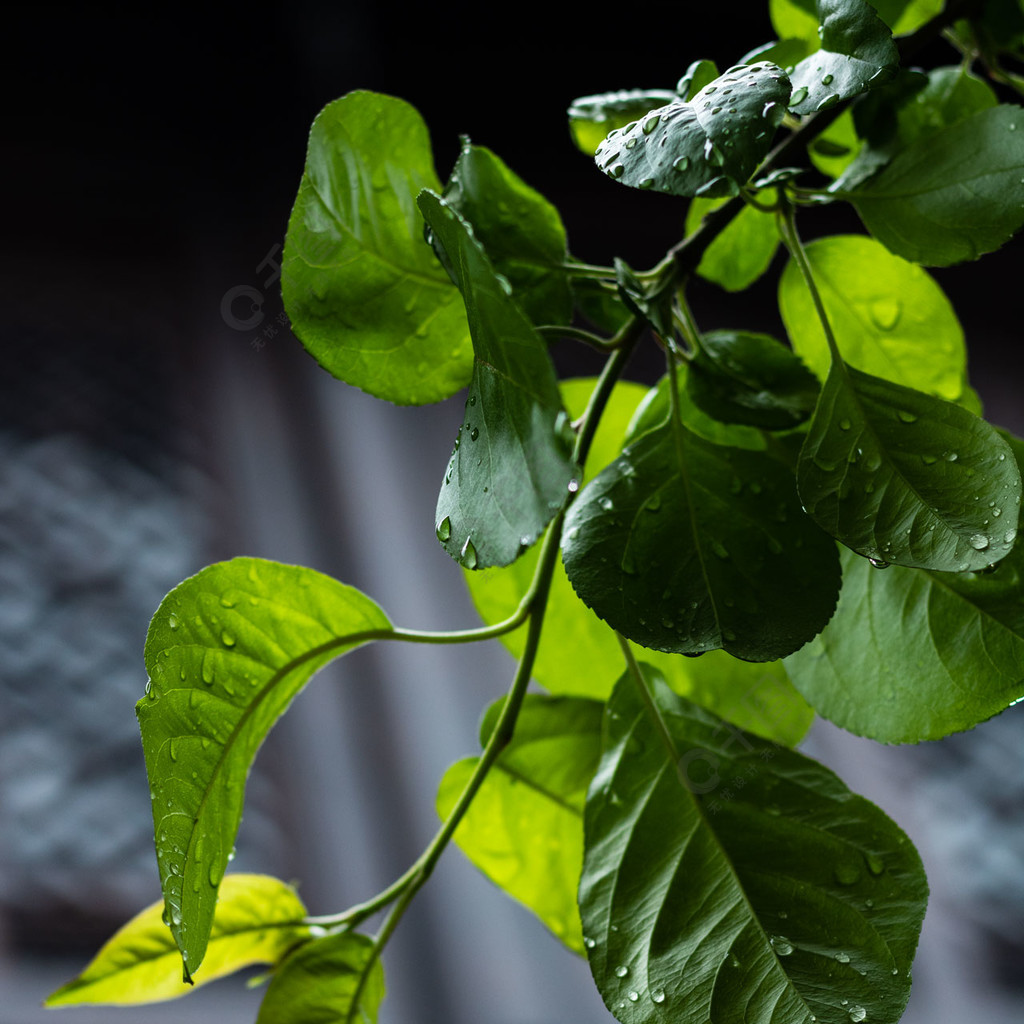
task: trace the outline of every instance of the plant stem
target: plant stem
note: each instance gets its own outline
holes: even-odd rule
[[[796,229],[793,207],[787,202],[783,202],[778,213],[781,238],[797,266],[810,293],[815,310],[822,327],[834,364],[845,371],[845,365],[842,358],[807,256]]]
[[[535,328],[542,334],[576,339],[602,350],[607,350],[610,346],[610,340],[603,338],[598,335],[584,329],[569,325],[541,325]]]

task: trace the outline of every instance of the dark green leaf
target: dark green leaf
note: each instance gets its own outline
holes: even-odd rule
[[[374,944],[368,936],[351,932],[342,932],[307,943],[294,952],[275,973],[263,999],[256,1024],[371,1024],[376,1024],[380,1005],[385,993],[383,968],[378,960],[374,962],[365,983],[357,996],[361,977],[366,971]]]
[[[195,988],[254,964],[276,964],[291,948],[309,938],[310,928],[302,923],[307,911],[292,887],[276,879],[261,875],[229,874],[221,882],[202,978],[196,979]],[[102,948],[82,974],[56,991],[45,1002],[48,1007],[86,1004],[135,1005],[177,998],[194,990],[182,980],[181,957],[171,932],[162,919],[164,904],[162,900],[150,906],[124,925]]]
[[[696,271],[700,276],[717,284],[729,291],[743,291],[763,275],[768,268],[778,245],[779,239],[773,216],[747,204],[742,211],[714,238],[703,254]],[[705,215],[726,201],[696,198],[691,203],[687,214],[685,231],[688,235],[697,229]],[[762,197],[766,203],[774,203],[776,193],[772,190]]]
[[[849,1020],[891,1024],[898,1021],[909,995],[911,964],[925,910],[928,889],[921,861],[907,837],[880,809],[850,791],[831,772],[806,757],[754,738],[671,693],[653,670],[644,669],[672,752],[628,676],[619,683],[607,709],[602,761],[588,795],[585,816],[585,855],[579,902],[592,972],[606,1005],[623,1024],[652,1024],[678,1020],[754,1024],[849,1024]]]
[[[668,90],[626,90],[583,97],[574,100],[568,111],[570,130],[575,144],[585,155],[592,157],[605,137],[610,131],[622,128],[652,110],[676,99],[676,95]]]
[[[671,292],[663,292],[653,298],[649,296],[646,288],[631,269],[623,260],[615,258],[616,279],[620,296],[623,302],[632,313],[646,322],[654,332],[664,338],[673,336],[674,330],[671,302],[672,296]]]
[[[684,425],[692,432],[715,444],[747,449],[754,451],[764,451],[767,445],[766,437],[761,430],[745,425],[727,424],[711,417],[688,399],[689,366],[680,365],[677,369],[677,378],[681,400],[680,411]],[[641,436],[664,423],[670,412],[670,378],[666,374],[655,387],[651,389],[636,410],[626,432],[625,443],[632,443]]]
[[[931,137],[944,129],[996,104],[997,100],[991,88],[961,65],[935,68],[926,74],[916,71],[903,71],[892,81],[875,90],[856,107],[853,117],[859,134],[865,139],[865,145],[855,160],[835,183],[833,189],[838,192],[849,190],[866,180],[910,144]]]
[[[563,561],[577,595],[614,629],[642,646],[675,653],[697,654],[721,648],[747,661],[770,661],[792,652],[819,632],[833,611],[839,588],[839,569],[833,543],[800,512],[790,468],[767,454],[712,444],[670,419],[624,449],[621,456],[586,485],[568,511],[563,538]]]
[[[251,558],[238,558],[209,566],[167,594],[149,625],[144,660],[150,677],[146,696],[136,705],[151,790],[158,862],[169,925],[182,955],[186,976],[197,970],[204,958],[220,884],[232,851],[241,815],[246,777],[257,750],[271,727],[318,668],[390,626],[382,611],[363,594],[313,570]]]
[[[576,899],[583,848],[582,817],[587,788],[598,764],[603,706],[598,701],[528,695],[519,716],[514,737],[491,770],[453,837],[466,856],[499,887],[533,911],[562,942],[578,954],[584,951]],[[445,773],[438,793],[437,808],[442,821],[448,817],[477,764],[477,757],[458,762]],[[504,701],[493,706],[483,728],[482,743]]]
[[[833,106],[842,100],[856,96],[891,77],[897,69],[899,56],[889,29],[866,0],[817,0],[820,49],[798,63],[790,74],[793,91],[788,107],[796,113],[807,114]]]
[[[508,282],[495,272],[468,224],[439,196],[428,192],[420,196],[420,207],[437,244],[446,255],[465,299],[476,358],[464,418],[439,496],[436,513],[437,535],[446,551],[469,569],[509,564],[531,545],[566,501],[575,470],[571,457],[572,438],[546,345],[514,302]]]
[[[865,557],[881,562],[953,572],[983,569],[1008,555],[1015,536],[1015,518],[1021,496],[1021,477],[1010,447],[989,424],[956,405],[866,374],[837,362],[827,378],[800,454],[797,479],[800,496],[809,514],[825,531]],[[1009,521],[991,518],[996,506],[1010,515]]]
[[[811,723],[811,710],[791,686],[779,662],[753,664],[734,659],[722,651],[713,651],[697,659],[645,650],[642,657],[657,666],[675,690],[756,733],[791,746],[800,740]],[[605,700],[619,675],[623,656],[612,630],[577,598],[560,563],[555,569],[545,615],[545,625],[533,669],[533,679],[552,693]],[[515,611],[530,585],[536,564],[536,550],[532,550],[507,568],[464,574],[473,600],[484,621],[492,625],[507,618]],[[636,383],[620,382],[613,391],[590,450],[587,467],[603,468],[619,454],[630,419],[646,390]],[[594,379],[562,381],[563,396],[571,415],[581,414],[595,383]],[[501,640],[515,658],[523,656],[524,634],[522,630],[503,635]]]
[[[653,111],[632,124],[610,133],[595,153],[595,161],[606,174],[626,185],[684,196],[704,195],[710,197],[735,195],[767,154],[774,135],[783,118],[790,91],[790,81],[778,67],[769,63],[736,66],[700,90],[689,102],[677,100]]]
[[[890,253],[883,245],[862,235],[824,237],[807,245],[806,254],[844,361],[865,372],[957,402],[965,394],[966,360],[963,332],[950,303],[934,279],[924,270]],[[794,349],[820,380],[826,379],[832,359],[810,295],[794,262],[785,267],[779,286],[779,307]]]
[[[832,178],[838,178],[855,159],[862,147],[855,128],[853,115],[849,109],[844,112],[818,136],[807,148],[811,161],[818,170]]]
[[[819,390],[818,381],[791,350],[768,335],[736,331],[714,331],[704,335],[699,349],[689,365],[687,376],[688,391],[694,403],[710,416],[727,423],[739,423],[770,430],[791,429],[806,420],[814,410]]]
[[[332,102],[317,117],[311,131],[305,170],[288,226],[282,268],[282,292],[293,330],[317,361],[333,375],[376,396],[401,404],[419,404],[443,400],[467,384],[472,366],[472,354],[462,301],[423,239],[423,225],[414,200],[422,188],[440,188],[425,126],[415,109],[394,97],[359,91]]]
[[[444,194],[449,203],[469,222],[497,272],[508,278],[517,302],[534,324],[566,324],[571,318],[573,303],[572,292],[563,266],[567,259],[566,234],[558,211],[546,199],[520,179],[489,149],[470,145],[466,139]]]
[[[706,86],[712,83],[720,75],[717,66],[713,60],[699,60],[692,63],[683,74],[676,86],[676,97],[684,101],[689,101]]]
[[[792,679],[820,714],[849,731],[886,743],[910,743],[935,739],[970,728],[1000,712],[1024,696],[1024,553],[1019,544],[994,572],[978,574],[935,573],[895,566],[880,572],[850,551],[843,555],[843,587],[835,617],[820,636],[785,661]],[[993,522],[1007,521],[1006,533],[1015,533],[1017,506]]]
[[[1010,104],[984,110],[903,148],[882,171],[851,193],[842,194],[852,202],[865,225],[890,251],[915,262],[942,267],[974,258],[1001,247],[1024,222],[1024,205],[1020,201],[1020,182],[1024,174],[1024,110]]]

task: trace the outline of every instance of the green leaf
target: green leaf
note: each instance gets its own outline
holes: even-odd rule
[[[737,65],[699,91],[690,101],[675,100],[622,129],[611,132],[595,153],[595,161],[606,174],[625,185],[683,196],[701,195],[711,197],[735,195],[765,157],[783,117],[790,92],[790,81],[776,65],[764,63]]]
[[[49,996],[44,1005],[51,1007],[86,1004],[135,1005],[177,998],[194,990],[182,980],[181,957],[171,932],[162,919],[163,900],[150,905],[125,925],[103,946],[84,972]],[[195,986],[200,986],[254,964],[277,964],[291,948],[308,939],[311,930],[302,923],[307,911],[291,886],[263,875],[229,874],[221,882],[203,974]]]
[[[843,555],[843,587],[835,617],[819,637],[787,659],[786,666],[795,684],[821,714],[846,730],[886,743],[915,743],[972,728],[1024,697],[1024,555],[1019,544],[993,573],[948,574],[896,567],[880,572],[850,551]],[[1005,532],[1015,533],[1016,507]]]
[[[797,114],[807,114],[830,107],[843,100],[856,96],[891,77],[898,67],[899,55],[889,29],[866,0],[817,0],[816,7],[819,25],[820,49],[798,63],[790,74],[793,90],[788,107]]]
[[[847,109],[840,116],[812,141],[808,148],[808,154],[815,167],[825,175],[838,179],[855,159],[862,147],[861,141],[856,132],[852,111]]]
[[[584,950],[576,897],[583,854],[582,816],[587,788],[598,764],[603,706],[597,701],[528,695],[519,716],[514,737],[491,770],[454,835],[456,843],[473,864],[502,889],[534,912],[561,942],[580,955]],[[442,820],[446,820],[480,759],[470,758],[450,766],[441,783],[436,808]],[[485,722],[484,743],[488,726],[504,703],[499,700]]]
[[[868,230],[891,251],[911,261],[936,266],[945,266],[979,257],[1000,247],[1024,224],[1024,206],[1020,201],[1019,185],[1024,173],[1024,112],[1019,106],[1003,105],[982,111],[903,148],[882,171],[852,192],[840,194],[852,202]]]
[[[441,188],[433,165],[427,129],[415,109],[397,98],[358,90],[327,105],[316,118],[311,131],[306,166],[288,225],[282,267],[282,293],[294,333],[329,373],[373,395],[401,404],[421,404],[445,399],[467,384],[473,363],[462,299],[423,240],[423,225],[414,201],[422,188]]]
[[[676,94],[668,90],[626,90],[576,98],[567,111],[571,134],[575,145],[587,156],[592,158],[609,131],[623,128],[652,110],[676,99]]]
[[[152,797],[157,856],[168,922],[182,955],[186,978],[198,969],[205,955],[220,884],[232,851],[242,811],[245,780],[257,750],[270,728],[317,669],[336,657],[391,628],[382,611],[363,594],[313,570],[252,558],[238,558],[208,566],[166,595],[149,625],[144,660],[150,677],[146,696],[136,705]]]
[[[839,569],[833,543],[800,512],[791,469],[768,454],[711,444],[671,418],[624,449],[621,456],[586,485],[567,513],[562,545],[564,566],[577,595],[614,629],[642,646],[685,655],[720,649],[748,661],[770,661],[792,652],[819,632],[833,611],[839,588]]]
[[[673,689],[756,733],[792,746],[803,737],[813,717],[807,705],[790,684],[780,663],[745,663],[715,650],[697,659],[645,650],[642,656],[660,669]],[[605,700],[619,676],[622,654],[612,630],[576,597],[560,562],[555,569],[545,614],[545,624],[533,668],[533,679],[551,693]],[[485,622],[492,625],[509,617],[518,606],[531,583],[537,555],[533,549],[508,568],[464,574],[476,608]],[[630,419],[646,389],[636,384],[621,381],[614,389],[591,447],[587,467],[603,468],[619,454]],[[587,379],[562,381],[563,396],[572,417],[581,414],[596,381]],[[503,635],[502,642],[517,660],[522,656],[525,644],[522,630]]]
[[[824,385],[800,455],[797,476],[799,493],[809,515],[832,536],[865,557],[880,562],[952,572],[977,571],[1008,555],[1016,533],[1014,519],[1021,499],[1021,476],[1012,452],[993,427],[961,407],[835,363]],[[995,506],[1012,514],[1009,522],[991,518]]]
[[[588,795],[585,817],[585,856],[579,896],[584,934],[596,943],[589,953],[591,971],[607,1007],[624,1024],[685,1020],[756,1024],[846,1023],[851,1020],[895,1024],[909,997],[911,963],[925,910],[927,885],[920,859],[906,836],[880,809],[848,790],[830,771],[801,755],[751,737],[671,693],[652,669],[643,670],[662,723],[657,729],[631,678],[623,677],[607,707],[603,758]]]
[[[926,74],[916,71],[902,71],[895,79],[875,91],[856,107],[852,117],[865,144],[857,158],[834,184],[833,190],[840,193],[854,188],[875,173],[909,144],[928,138],[976,113],[996,105],[997,101],[992,89],[962,66],[937,67]]]
[[[379,959],[375,961],[357,997],[357,989],[370,961],[374,943],[368,936],[351,932],[341,932],[307,943],[295,951],[275,973],[263,999],[256,1024],[356,1024],[376,1024],[380,1005],[385,995],[384,974]]]
[[[793,352],[769,335],[737,331],[715,331],[703,335],[700,348],[688,366],[687,380],[688,392],[694,403],[710,416],[728,423],[739,423],[770,430],[791,429],[806,420],[814,410],[819,390],[818,381]]]
[[[673,99],[678,98],[684,101],[689,101],[706,86],[710,84],[720,76],[716,63],[711,60],[703,59],[691,63],[680,79],[676,86],[676,96],[668,98]]]
[[[475,365],[466,403],[466,413],[443,481],[436,510],[437,537],[446,551],[468,569],[510,564],[536,540],[567,499],[575,469],[571,455],[573,437],[560,398],[555,373],[546,345],[513,301],[508,281],[496,273],[471,229],[441,197],[427,191],[418,200],[436,244],[446,255],[465,299],[474,345]]]
[[[687,398],[689,386],[689,365],[679,365],[676,372],[680,397],[680,413],[684,424],[688,430],[715,444],[747,449],[754,451],[764,451],[767,445],[764,433],[759,429],[740,424],[728,424],[713,418]],[[626,443],[632,443],[644,434],[662,425],[670,413],[671,400],[670,395],[671,381],[666,373],[655,387],[650,390],[638,407],[628,426],[625,437]]]
[[[565,230],[557,209],[515,174],[489,149],[471,145],[465,138],[460,155],[444,193],[446,199],[472,226],[474,233],[498,272],[510,280],[517,303],[535,324],[567,324],[572,316],[573,298],[567,275],[562,268],[567,260],[567,243]]]
[[[955,402],[965,393],[966,357],[963,333],[952,307],[937,283],[926,271],[890,253],[882,244],[861,235],[822,237],[806,246],[807,257],[843,359],[863,371]],[[779,284],[779,308],[794,349],[821,381],[827,376],[832,362],[828,346],[809,292],[795,263],[788,262]]]
[[[911,33],[943,10],[943,0],[868,0],[879,17],[892,31],[894,35],[905,35]],[[770,0],[769,7],[772,23],[780,36],[793,36],[805,39],[817,46],[818,42],[817,30],[818,24],[815,0]]]
[[[716,236],[704,252],[697,268],[698,275],[730,291],[743,291],[767,271],[778,245],[779,239],[773,216],[747,204],[742,211]],[[687,236],[696,230],[705,216],[726,200],[695,198],[691,203],[686,218],[685,229]],[[776,190],[770,190],[763,198],[768,203],[775,202]]]

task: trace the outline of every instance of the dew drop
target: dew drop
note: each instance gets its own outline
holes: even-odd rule
[[[584,937],[584,944],[585,948],[590,949],[594,949],[596,946],[596,940],[590,937]]]
[[[848,886],[856,884],[860,877],[860,872],[856,866],[848,864],[839,865],[835,870],[835,877],[839,884]]]
[[[881,875],[885,871],[885,866],[883,861],[877,854],[869,853],[865,855],[865,860],[868,868],[872,875],[877,876]]]
[[[1010,529],[1005,532],[1004,537],[1004,542],[1008,544],[1013,543],[1016,537],[1017,533],[1016,529]]]
[[[451,528],[450,517],[446,516],[436,525],[436,535],[439,541],[446,542],[451,537]]]
[[[978,533],[973,535],[970,539],[971,546],[976,550],[982,551],[988,548],[990,543],[990,539],[987,535]]]
[[[656,114],[653,114],[645,120],[642,125],[642,131],[644,135],[649,135],[657,126],[660,121],[660,115]]]
[[[611,498],[604,496],[599,500],[599,504],[601,508],[605,511],[610,511],[613,507],[613,503]]]
[[[958,457],[958,453],[954,452],[949,452],[944,455],[945,459],[949,462],[953,462],[957,461]]]
[[[477,554],[473,545],[470,537],[467,536],[460,552],[460,563],[466,568],[471,570],[475,568],[477,564]]]
[[[631,1002],[637,1002],[639,999],[639,992],[633,990],[628,993],[628,997]]]
[[[651,995],[651,999],[654,1003],[659,1004],[664,1003],[666,996],[664,991],[661,988],[652,990]]]
[[[213,660],[208,652],[203,658],[201,670],[201,677],[204,683],[208,685],[212,685],[214,681],[214,673]]]
[[[822,78],[821,83],[822,85],[827,86],[831,84],[835,77],[831,74],[827,74]]]
[[[790,941],[785,937],[781,935],[775,935],[770,937],[770,942],[777,956],[787,956],[793,953],[793,947]]]
[[[235,646],[236,642],[236,639],[233,634],[225,630],[221,634],[221,640],[224,645],[229,648]]]
[[[470,433],[470,440],[475,441],[479,438],[479,428],[473,427]]]
[[[623,176],[625,169],[623,164],[617,164],[608,171],[608,173],[613,179],[618,179]]]
[[[845,964],[850,962],[850,956],[844,952],[840,952],[835,954],[835,959],[837,962]]]
[[[629,973],[629,969],[626,965],[621,965],[615,968],[615,973],[617,977],[622,978],[626,977]]]
[[[645,178],[639,181],[637,188],[644,190],[652,188],[655,183],[655,178]]]
[[[802,86],[794,91],[790,100],[790,107],[801,104],[807,97],[808,89]]]
[[[851,421],[847,418],[842,418],[839,422],[840,429],[846,431],[850,430],[852,425]]]
[[[681,172],[686,171],[690,163],[690,158],[686,155],[682,155],[675,160],[672,165],[673,169]]]
[[[862,1006],[854,1005],[849,1008],[848,1013],[852,1022],[861,1022],[865,1020],[867,1015],[866,1011]]]
[[[904,423],[909,424],[916,422],[918,418],[916,414],[906,410],[899,410],[897,415],[900,421]]]
[[[882,559],[871,557],[868,562],[876,569],[884,569],[889,567],[890,563]]]
[[[173,613],[171,613],[168,619],[168,623],[169,627],[173,630],[177,629],[179,624],[177,616]]]
[[[880,298],[871,302],[869,308],[870,319],[879,330],[888,332],[894,330],[900,322],[902,311],[902,305],[899,300],[888,298]]]
[[[575,494],[579,489],[579,481],[571,478],[567,486],[567,489],[570,494]]]

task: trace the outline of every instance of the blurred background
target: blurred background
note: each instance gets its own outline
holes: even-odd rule
[[[302,170],[308,126],[322,105],[356,87],[388,92],[413,102],[430,126],[442,181],[457,155],[460,132],[493,149],[561,209],[576,257],[650,267],[680,235],[684,203],[615,186],[570,145],[563,111],[574,97],[626,87],[672,87],[691,60],[710,56],[723,68],[773,35],[759,3],[725,25],[695,20],[680,4],[647,0],[636,23],[581,7],[560,11],[533,1],[498,10],[294,1],[265,13],[249,8],[188,13],[159,6],[116,17],[70,4],[10,16],[5,142],[7,181],[0,323],[0,1024],[32,1024],[52,1018],[40,1001],[79,970],[120,923],[159,896],[148,794],[133,707],[146,685],[141,650],[149,618],[168,589],[207,563],[242,553],[310,565],[365,590],[401,626],[456,629],[476,622],[457,569],[433,539],[433,503],[462,413],[460,397],[435,407],[401,410],[329,379],[288,332],[276,279],[287,219]],[[407,868],[435,830],[434,787],[449,762],[476,751],[479,713],[505,690],[514,665],[498,646],[413,651],[394,645],[355,653],[317,678],[273,732],[256,762],[234,867],[294,879],[313,914],[337,911],[376,892]],[[894,817],[921,848],[933,889],[907,1022],[1019,1021],[1024,1013],[1024,729],[1018,708],[966,734],[916,748],[885,748],[816,724],[804,747]],[[564,951],[532,917],[492,888],[453,848],[402,924],[385,957],[389,990],[381,1019],[404,1024],[565,1024],[610,1021],[583,963]],[[936,273],[965,323],[974,381],[994,422],[1024,434],[1017,302],[1020,240],[976,264]],[[59,1011],[77,1022],[252,1021],[259,996],[231,978],[166,1007]],[[692,299],[702,327],[749,327],[781,334],[772,276],[738,299],[702,285]],[[806,237],[859,228],[843,210],[807,219]],[[591,372],[595,365],[573,346],[555,346],[563,372]],[[628,375],[653,384],[662,368],[638,357]]]

